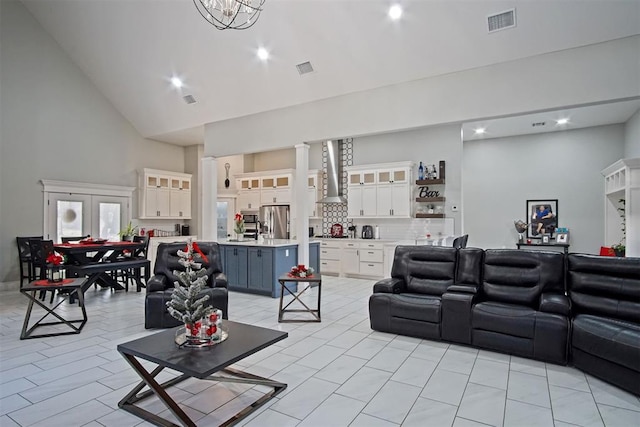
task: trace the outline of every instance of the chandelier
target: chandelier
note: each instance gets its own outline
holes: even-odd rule
[[[229,29],[246,29],[252,26],[257,22],[265,0],[192,0],[199,12],[207,21],[218,29],[222,30]]]

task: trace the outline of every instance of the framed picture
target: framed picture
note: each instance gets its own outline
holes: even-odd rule
[[[569,233],[567,232],[565,233],[558,233],[556,236],[556,243],[568,244],[569,242]]]
[[[544,235],[550,236],[558,225],[558,199],[543,199],[539,200],[526,200],[526,217],[529,224],[527,228],[527,238],[540,238]]]

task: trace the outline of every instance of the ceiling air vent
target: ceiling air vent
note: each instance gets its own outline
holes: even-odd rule
[[[309,74],[307,73],[312,73],[314,70],[310,62],[308,61],[296,65],[296,67],[300,75]]]
[[[515,8],[510,10],[496,14],[488,16],[487,20],[488,26],[488,32],[490,33],[501,30],[515,27],[516,23]]]
[[[187,95],[183,97],[184,101],[188,104],[192,104],[196,102],[195,98],[191,95]]]

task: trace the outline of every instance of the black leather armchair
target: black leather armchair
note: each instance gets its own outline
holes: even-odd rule
[[[640,396],[640,263],[638,258],[603,257],[590,255],[570,254],[568,258],[568,268],[567,285],[573,305],[574,314],[571,344],[572,356],[575,367]]]
[[[482,283],[471,312],[471,344],[475,346],[540,360],[561,364],[567,364],[570,303],[564,292],[564,257],[563,253],[519,250],[486,250],[484,256]]]
[[[147,284],[145,303],[145,328],[166,328],[178,326],[182,323],[168,313],[166,304],[171,298],[174,288],[174,282],[178,280],[173,271],[184,271],[184,267],[179,264],[178,250],[185,250],[185,243],[162,243],[158,247],[154,269],[154,276],[150,278]],[[218,243],[213,242],[198,242],[198,245],[209,261],[202,263],[202,268],[206,269],[208,278],[207,283],[207,288],[202,291],[201,295],[209,295],[209,299],[205,304],[222,310],[224,319],[228,319],[228,301],[227,280],[222,271],[222,267]]]
[[[454,282],[456,269],[457,250],[453,248],[426,246],[398,246],[396,249],[390,278],[381,280],[374,285],[374,292],[369,301],[369,308],[371,328],[378,331],[394,333],[424,338],[441,339],[441,297]]]

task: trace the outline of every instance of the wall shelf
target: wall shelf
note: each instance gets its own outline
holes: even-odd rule
[[[417,202],[445,202],[445,197],[418,197],[414,200]]]
[[[420,186],[424,186],[440,184],[445,184],[445,179],[431,179],[427,180],[416,180],[416,185]]]
[[[445,214],[432,214],[420,213],[416,213],[416,218],[445,218]]]

